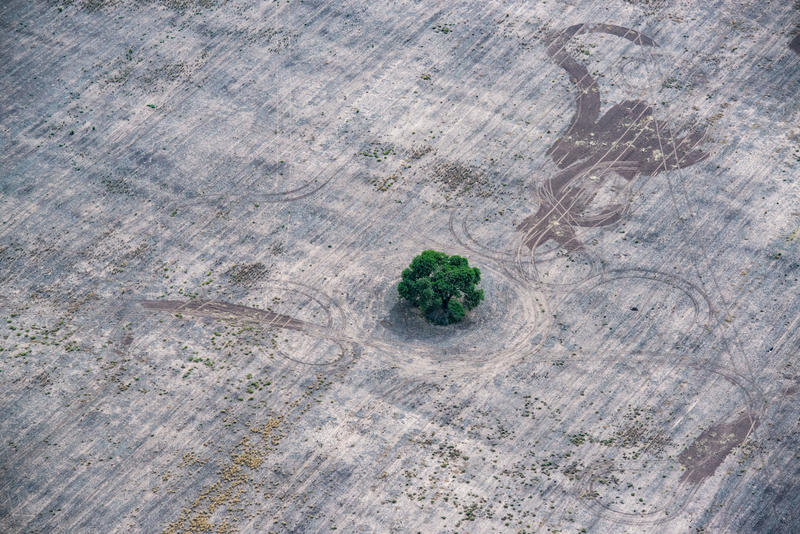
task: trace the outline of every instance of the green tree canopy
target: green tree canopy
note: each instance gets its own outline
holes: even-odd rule
[[[409,267],[402,271],[402,279],[398,286],[400,296],[417,306],[431,322],[444,325],[461,321],[465,316],[467,311],[478,305],[484,298],[484,291],[475,287],[481,280],[480,269],[470,267],[467,259],[456,255],[452,256],[433,250],[426,250],[413,259]]]

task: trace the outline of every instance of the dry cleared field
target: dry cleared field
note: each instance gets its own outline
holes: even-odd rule
[[[0,7],[0,528],[9,533],[399,532],[800,533],[800,4],[791,1],[675,0],[406,2],[150,0],[6,0]],[[397,298],[396,283],[411,258],[426,247],[463,255],[482,270],[486,300],[459,325],[432,326]]]

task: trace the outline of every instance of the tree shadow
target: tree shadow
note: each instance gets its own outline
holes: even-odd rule
[[[447,325],[436,325],[427,320],[419,309],[398,297],[389,302],[388,313],[378,322],[388,333],[402,341],[423,341],[431,343],[448,343],[461,337],[475,326],[475,321],[471,319],[469,314],[460,322]]]

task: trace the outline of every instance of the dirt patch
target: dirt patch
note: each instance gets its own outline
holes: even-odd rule
[[[678,459],[687,470],[680,479],[692,483],[699,483],[711,476],[722,463],[730,452],[744,441],[751,429],[757,425],[757,420],[750,413],[746,413],[731,422],[715,425],[704,431],[700,435],[692,444],[679,454]]]
[[[798,35],[794,37],[794,38],[789,44],[789,48],[797,54],[800,55],[800,35]]]

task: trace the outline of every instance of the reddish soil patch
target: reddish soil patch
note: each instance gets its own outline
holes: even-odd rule
[[[539,191],[542,203],[537,213],[527,217],[516,229],[525,233],[524,242],[532,250],[545,241],[552,239],[569,250],[580,248],[582,244],[575,234],[575,227],[596,227],[612,224],[622,217],[626,204],[614,202],[594,209],[594,216],[585,216],[596,196],[597,185],[579,182],[599,165],[606,167],[630,182],[640,175],[653,176],[663,171],[688,167],[706,158],[709,154],[697,148],[705,134],[704,130],[680,134],[670,129],[668,122],[654,119],[652,106],[642,101],[626,101],[614,105],[600,118],[601,101],[598,86],[586,67],[571,57],[567,51],[567,43],[573,36],[589,33],[605,33],[625,38],[640,46],[656,47],[652,39],[638,32],[624,27],[605,24],[578,24],[558,33],[547,48],[548,55],[564,69],[577,89],[576,112],[566,132],[547,151],[559,168],[564,170],[543,184]]]
[[[679,454],[678,460],[687,469],[680,480],[698,484],[714,473],[734,447],[742,443],[752,428],[757,425],[757,420],[748,412],[733,421],[716,425],[704,431],[692,444]]]
[[[789,44],[789,48],[793,51],[799,55],[800,55],[800,35],[797,35]]]

